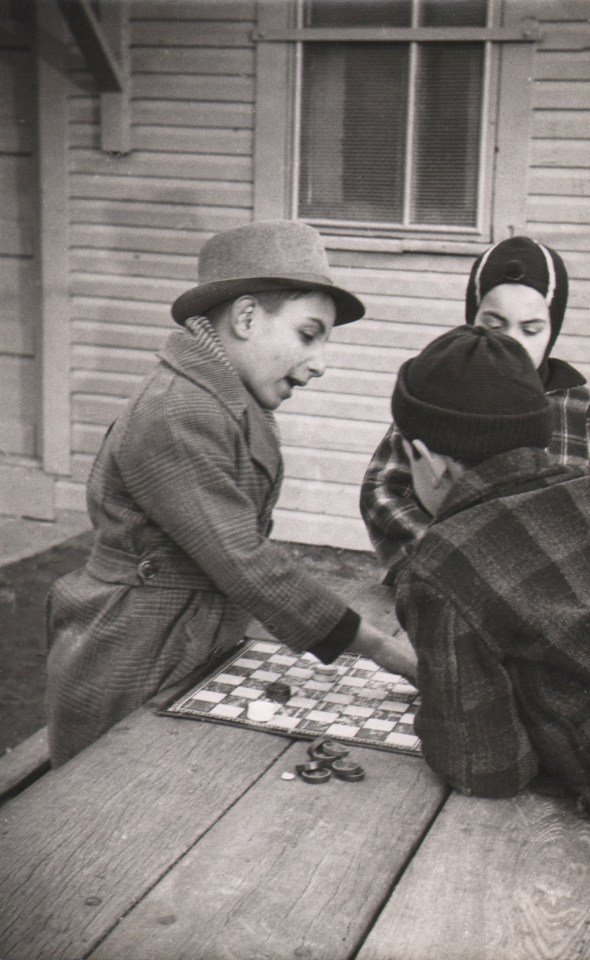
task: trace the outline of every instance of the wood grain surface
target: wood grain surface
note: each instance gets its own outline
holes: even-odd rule
[[[48,774],[2,808],[0,822],[0,957],[4,960],[77,960],[88,952],[258,778],[289,747],[288,739],[215,725],[171,720],[140,710],[64,766]]]
[[[590,824],[575,816],[572,802],[526,792],[508,800],[487,800],[453,794],[442,810],[419,851],[399,883],[356,960],[575,960],[590,957]]]
[[[396,878],[412,854],[445,796],[444,789],[420,759],[357,748],[351,753],[366,769],[365,781],[349,783],[332,778],[328,783],[310,785],[299,779],[285,782],[280,776],[307,758],[305,744],[295,743],[154,888],[90,956],[92,960],[242,960],[342,960],[354,956],[372,920],[386,898]]]

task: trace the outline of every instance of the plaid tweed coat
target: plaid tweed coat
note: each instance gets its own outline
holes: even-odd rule
[[[48,636],[49,644],[47,705],[52,763],[62,763],[159,690],[176,682],[238,643],[251,616],[260,620],[278,639],[298,650],[313,648],[340,628],[355,631],[359,618],[341,600],[267,538],[282,476],[282,465],[274,417],[255,402],[234,371],[209,323],[204,318],[171,335],[156,367],[108,433],[94,465],[88,484],[88,508],[96,533],[95,546],[85,568],[58,580],[48,598]]]
[[[417,681],[422,700],[415,723],[428,764],[453,786],[464,793],[492,797],[513,795],[539,772],[552,774],[585,799],[590,798],[590,475],[586,469],[558,466],[544,450],[522,449],[495,456],[465,473],[451,489],[440,511],[398,577],[396,596],[397,613],[418,655]]]
[[[414,543],[423,536],[430,522],[430,517],[421,507],[414,495],[409,462],[402,445],[401,434],[393,422],[374,453],[363,479],[360,497],[360,510],[375,551],[388,572],[385,582],[393,584],[401,566],[405,563]],[[590,394],[580,373],[563,361],[551,359],[547,363],[550,375],[545,387],[553,415],[553,434],[548,450],[558,463],[585,466],[590,458]]]

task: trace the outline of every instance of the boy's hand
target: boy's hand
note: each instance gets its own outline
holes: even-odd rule
[[[417,666],[417,660],[415,652],[405,632],[401,631],[395,636],[388,635],[374,627],[364,619],[362,619],[353,642],[348,649],[352,652],[369,658],[389,672],[402,675],[415,684]]]

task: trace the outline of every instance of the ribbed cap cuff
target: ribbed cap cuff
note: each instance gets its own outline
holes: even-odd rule
[[[407,384],[407,370],[411,360],[403,364],[399,371],[391,405],[394,422],[407,440],[420,439],[434,452],[448,455],[458,460],[476,461],[519,447],[535,447],[544,449],[550,441],[552,427],[550,406],[524,413],[510,414],[482,414],[445,409],[420,400],[409,392]]]

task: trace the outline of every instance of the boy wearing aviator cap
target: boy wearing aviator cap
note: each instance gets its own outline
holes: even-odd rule
[[[250,617],[255,616],[281,641],[298,651],[309,650],[328,663],[346,648],[362,653],[393,671],[413,675],[414,653],[399,640],[381,634],[268,538],[272,512],[282,481],[282,463],[273,412],[292,392],[325,372],[324,349],[333,326],[361,318],[365,308],[355,296],[333,285],[319,233],[306,225],[287,220],[252,223],[214,236],[200,252],[198,285],[178,298],[171,310],[181,329],[171,335],[155,367],[106,436],[88,481],[88,507],[97,538],[85,568],[59,580],[51,590],[48,606],[49,646],[47,700],[50,748],[53,765],[61,764],[154,694],[209,665],[241,640]]]
[[[568,275],[562,259],[554,250],[526,237],[513,237],[492,246],[473,263],[466,292],[465,315],[467,324],[498,331],[514,338],[525,348],[540,376],[552,410],[552,430],[548,451],[562,464],[586,464],[589,458],[590,414],[590,396],[584,377],[568,363],[550,356],[563,322],[568,296]],[[363,481],[360,503],[361,511],[375,550],[388,571],[386,582],[392,583],[415,543],[424,533],[430,519],[415,498],[412,488],[409,465],[396,424],[393,422],[373,455]]]

